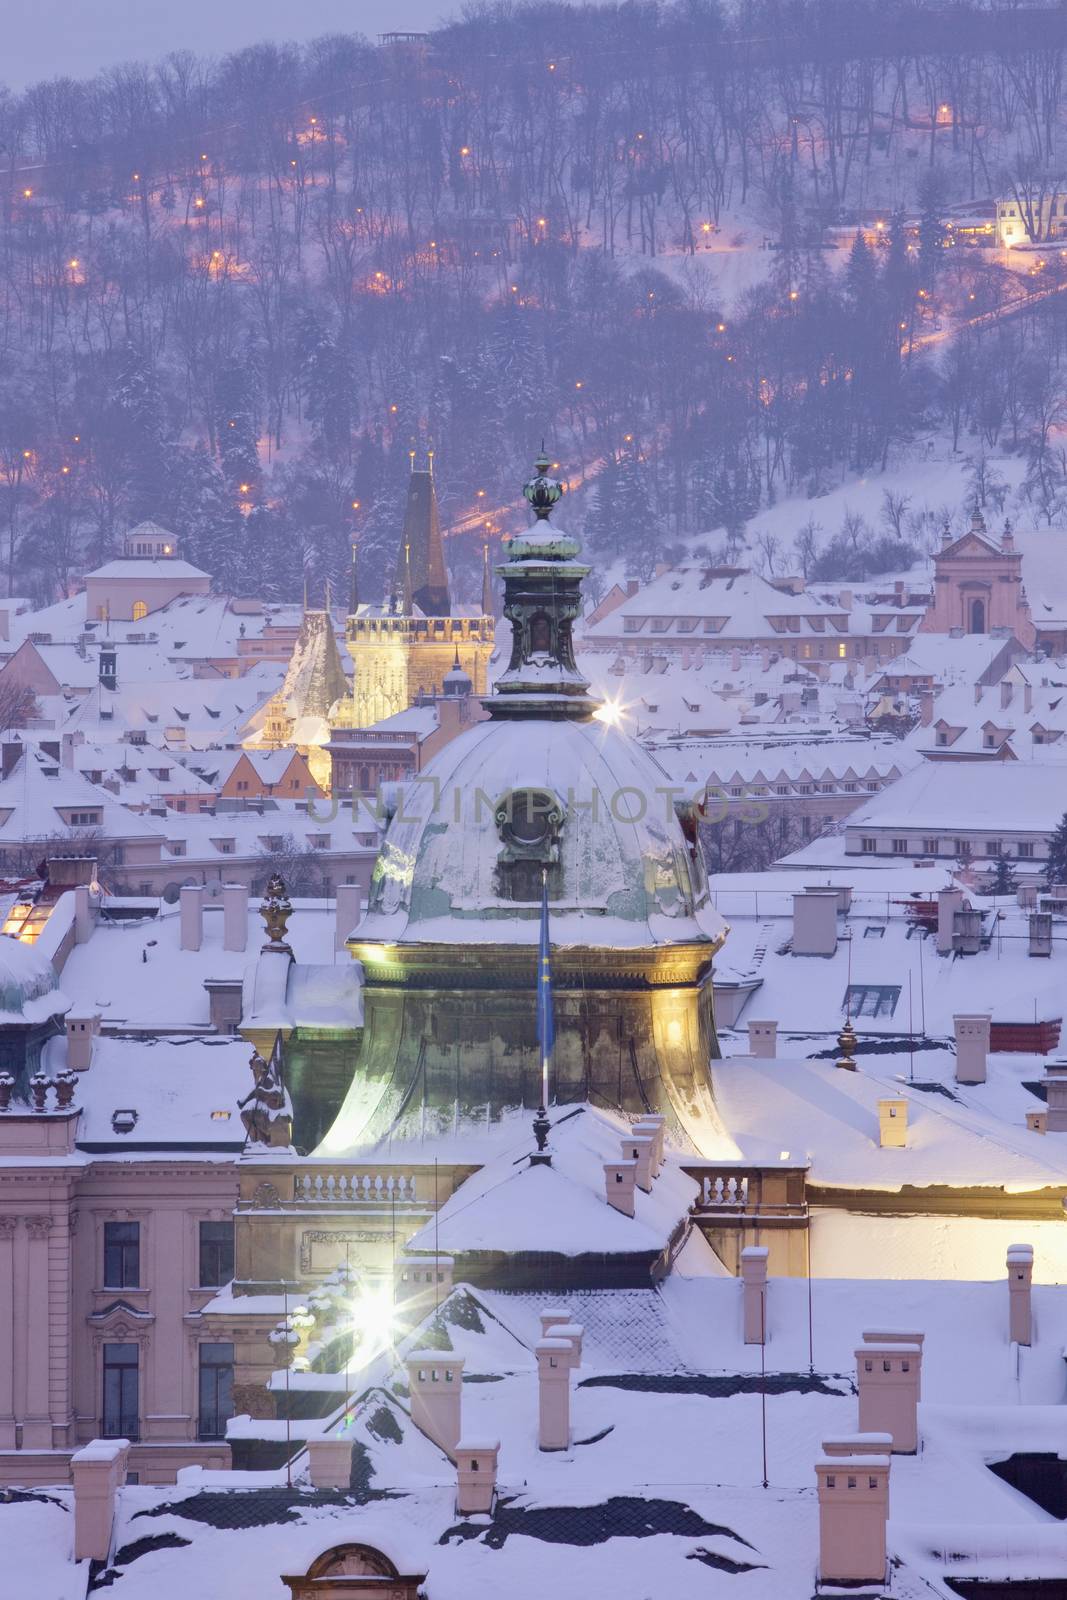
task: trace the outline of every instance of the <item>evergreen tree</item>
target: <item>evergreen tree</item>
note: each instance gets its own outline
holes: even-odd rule
[[[877,280],[876,268],[873,257],[862,230],[856,231],[845,272],[846,292],[853,312],[860,315],[869,313],[873,304]]]
[[[257,483],[260,469],[258,450],[260,403],[258,373],[253,359],[242,356],[230,356],[215,373],[214,394],[215,427],[219,460],[225,479],[233,491],[243,482]]]
[[[1049,842],[1047,863],[1045,873],[1046,886],[1050,888],[1056,885],[1067,883],[1067,812],[1065,812]]]
[[[926,282],[932,283],[944,264],[944,251],[945,229],[943,215],[945,200],[945,182],[940,172],[934,169],[926,172],[920,180],[918,188],[919,216],[918,224],[920,265]]]
[[[989,880],[988,893],[999,896],[1007,896],[1015,893],[1017,886],[1015,863],[1001,851],[995,859],[993,870]]]

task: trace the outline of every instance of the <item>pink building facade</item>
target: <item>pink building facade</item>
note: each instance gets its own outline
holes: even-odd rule
[[[990,536],[980,512],[975,512],[969,531],[959,539],[944,544],[935,559],[934,592],[933,603],[922,620],[921,631],[947,634],[959,629],[964,634],[988,634],[1001,629],[1015,636],[1028,650],[1033,648],[1037,636],[1022,581],[1022,558],[1016,549],[1009,525],[999,542]]]
[[[232,1276],[232,1214],[237,1188],[234,1160],[206,1155],[167,1160],[164,1156],[94,1158],[77,1148],[78,1108],[37,1112],[19,1105],[0,1115],[0,1482],[23,1484],[68,1480],[71,1455],[93,1438],[129,1438],[129,1468],[144,1482],[170,1482],[181,1465],[228,1466],[225,1425],[232,1408],[232,1351],[202,1333],[198,1312]]]

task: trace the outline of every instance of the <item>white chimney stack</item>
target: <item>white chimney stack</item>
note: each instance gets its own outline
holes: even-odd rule
[[[1030,1346],[1032,1341],[1032,1320],[1031,1293],[1033,1266],[1033,1247],[1026,1244],[1017,1244],[1009,1247],[1007,1253],[1007,1273],[1009,1293],[1009,1339],[1020,1345]]]
[[[743,1309],[744,1343],[761,1345],[767,1343],[767,1282],[769,1251],[767,1247],[746,1246],[741,1251],[741,1274],[743,1286]]]
[[[223,918],[223,948],[228,951],[244,952],[247,944],[249,889],[241,884],[232,883],[222,886]]]
[[[884,1432],[892,1434],[894,1453],[915,1453],[918,1444],[917,1411],[920,1390],[922,1350],[921,1344],[899,1343],[894,1340],[877,1343],[866,1343],[856,1351],[859,1406],[859,1431],[864,1432]]]
[[[837,938],[837,921],[840,898],[837,889],[807,889],[793,895],[793,925],[791,949],[794,956],[831,956],[836,952]]]
[[[985,1083],[987,1078],[987,1057],[990,1043],[991,1017],[989,1013],[955,1014],[953,1018],[956,1047],[956,1082],[963,1085]]]
[[[908,1103],[905,1098],[895,1097],[879,1099],[877,1103],[879,1120],[879,1144],[881,1148],[905,1148],[907,1143]]]
[[[624,1215],[632,1218],[635,1214],[635,1196],[637,1165],[636,1159],[604,1164],[605,1184],[605,1197],[608,1204]]]
[[[492,1511],[495,1498],[500,1440],[483,1441],[470,1438],[461,1440],[455,1448],[457,1472],[457,1489],[456,1510],[459,1515],[489,1515]]]
[[[748,1024],[749,1054],[755,1058],[768,1059],[775,1059],[777,1048],[777,1021],[751,1019]]]
[[[180,948],[184,951],[199,951],[202,945],[203,930],[204,891],[202,886],[183,886],[180,891]]]
[[[335,949],[339,950],[345,947],[346,940],[360,922],[362,905],[361,891],[358,884],[338,885],[336,892],[335,923]]]

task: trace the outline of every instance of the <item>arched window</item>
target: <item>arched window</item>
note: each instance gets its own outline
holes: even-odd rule
[[[969,607],[969,633],[974,634],[984,634],[986,630],[985,603],[980,597],[971,600]]]
[[[148,607],[146,602],[142,600],[137,600],[133,603],[132,610],[132,620],[137,621],[142,620],[148,613]]]

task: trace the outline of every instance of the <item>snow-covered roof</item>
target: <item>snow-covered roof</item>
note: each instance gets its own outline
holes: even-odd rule
[[[936,1187],[991,1187],[1012,1193],[1067,1186],[1067,1147],[1020,1124],[1014,1126],[980,1108],[972,1094],[969,1104],[899,1082],[892,1088],[865,1073],[838,1069],[832,1060],[787,1059],[781,1054],[775,1061],[743,1056],[712,1063],[713,1094],[735,1157],[758,1164],[773,1163],[787,1153],[790,1160],[810,1162],[808,1181],[815,1186],[868,1191]],[[880,1148],[878,1101],[891,1096],[907,1102],[906,1148]]]
[[[865,827],[878,828],[901,827],[916,835],[923,831],[953,833],[986,829],[992,834],[1028,832],[1051,833],[1063,817],[1067,801],[1062,765],[1037,763],[989,762],[982,765],[979,778],[969,762],[925,761],[848,817],[850,835]]]
[[[223,1036],[199,1037],[180,1034],[164,1037],[129,1039],[100,1036],[94,1040],[91,1066],[79,1074],[74,1102],[81,1112],[75,1136],[79,1148],[110,1148],[116,1153],[196,1149],[234,1152],[244,1146],[245,1133],[237,1103],[249,1093],[253,1082],[249,1066],[250,1047],[244,1040]],[[49,1074],[63,1070],[66,1064],[66,1040],[58,1037],[47,1044],[44,1065]],[[119,1108],[137,1111],[137,1121],[128,1133],[115,1132],[111,1117]]]
[[[209,581],[209,575],[183,559],[172,557],[124,557],[111,560],[86,575],[86,579],[97,580],[143,578],[161,578],[176,581],[184,579],[195,579]]]

